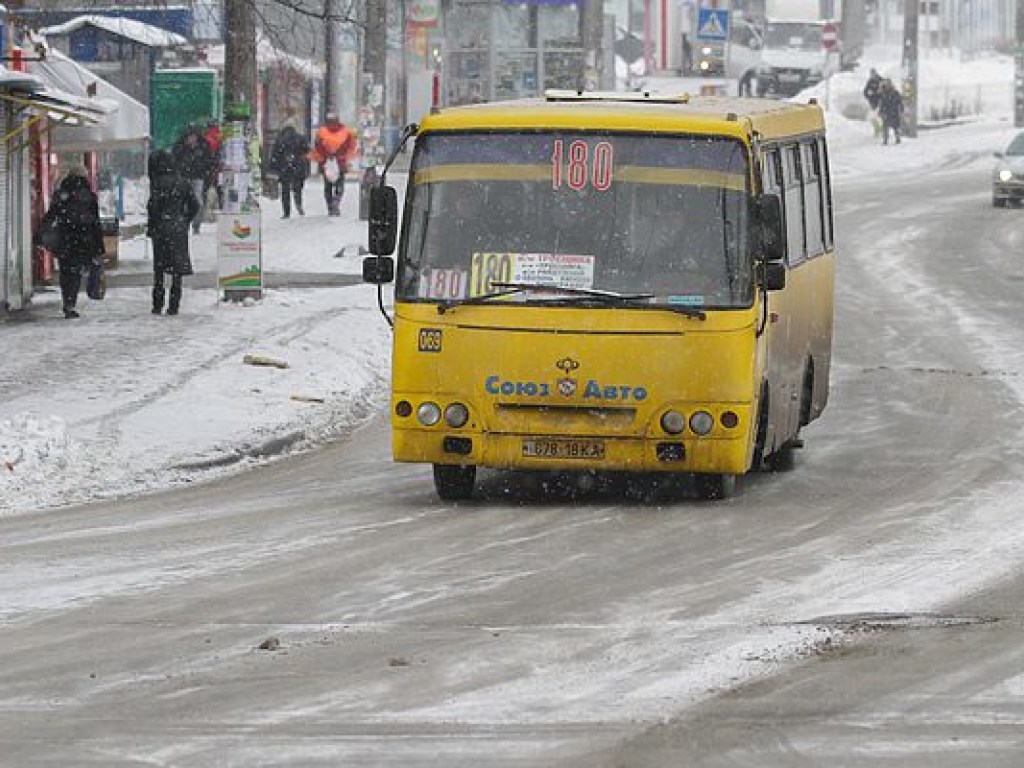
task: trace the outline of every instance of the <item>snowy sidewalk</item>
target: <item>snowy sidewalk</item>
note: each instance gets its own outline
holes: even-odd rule
[[[0,352],[5,362],[0,372],[0,515],[156,489],[234,469],[274,453],[319,442],[344,433],[385,403],[391,334],[377,307],[376,289],[360,282],[361,260],[356,247],[366,241],[366,223],[358,221],[357,189],[349,185],[340,218],[327,218],[313,182],[307,188],[307,216],[281,221],[279,202],[263,200],[264,265],[270,277],[263,301],[248,306],[222,302],[216,289],[214,225],[207,225],[191,242],[197,274],[186,279],[181,315],[174,318],[149,314],[151,265],[144,236],[122,241],[118,269],[112,270],[107,297],[99,303],[80,296],[81,320],[64,321],[56,289],[36,294],[31,308],[0,327]],[[287,368],[246,364],[247,359],[278,361]],[[344,259],[334,256],[344,245],[355,245]],[[281,276],[293,283],[279,288]]]

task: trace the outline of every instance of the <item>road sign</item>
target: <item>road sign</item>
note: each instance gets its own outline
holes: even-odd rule
[[[729,11],[724,9],[699,8],[696,38],[702,41],[724,41],[728,40],[729,22]]]
[[[835,49],[838,43],[838,31],[836,25],[832,22],[828,22],[823,27],[821,40],[823,48],[829,51],[831,51]]]

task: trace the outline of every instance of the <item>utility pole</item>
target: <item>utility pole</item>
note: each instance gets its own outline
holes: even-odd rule
[[[363,40],[362,97],[359,113],[359,142],[362,155],[363,171],[360,177],[360,194],[359,219],[364,220],[369,219],[369,206],[370,190],[379,181],[378,166],[383,164],[386,157],[384,138],[385,131],[386,99],[387,25],[387,0],[365,0],[365,31]]]
[[[256,97],[256,39],[253,0],[225,0],[224,6],[225,32],[224,100],[225,107],[247,105],[251,115],[255,117]]]
[[[1014,126],[1019,127],[1024,127],[1024,0],[1017,0],[1016,7],[1015,29],[1016,45],[1014,60]]]
[[[604,30],[604,7],[603,0],[585,0],[582,18],[582,37],[584,52],[584,71],[580,87],[585,90],[593,91],[599,89],[603,80],[604,57],[602,53],[602,42]]]
[[[383,159],[384,146],[383,141],[386,102],[387,0],[366,0],[366,21],[363,52],[363,98],[364,114],[368,124],[362,137],[364,160],[369,161],[368,152],[375,161]]]
[[[904,7],[903,57],[902,62],[904,73],[903,87],[905,135],[911,138],[917,137],[918,97],[918,28],[919,0],[905,0]]]
[[[325,73],[323,103],[324,115],[316,116],[322,118],[329,112],[337,112],[336,75],[337,40],[336,31],[337,27],[336,14],[336,0],[325,0],[324,4],[325,38]]]

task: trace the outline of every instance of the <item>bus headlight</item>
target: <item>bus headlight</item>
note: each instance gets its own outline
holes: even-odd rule
[[[697,411],[690,416],[689,425],[692,431],[696,434],[702,436],[709,434],[713,428],[714,424],[714,420],[711,414],[705,411]]]
[[[1005,182],[1010,181],[1013,177],[1013,172],[1007,169],[1001,169],[998,173],[999,180]]]
[[[461,403],[452,403],[446,407],[444,414],[445,421],[448,426],[455,428],[459,428],[463,426],[468,422],[469,414],[467,407]]]
[[[441,415],[441,410],[437,404],[429,401],[420,404],[417,410],[417,417],[420,423],[426,426],[434,426],[440,421]]]
[[[667,434],[679,434],[684,430],[686,422],[685,417],[677,411],[673,410],[669,410],[663,414],[660,421],[661,427]]]

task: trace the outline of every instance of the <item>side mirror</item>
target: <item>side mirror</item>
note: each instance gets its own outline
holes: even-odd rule
[[[755,239],[756,255],[759,259],[768,262],[781,261],[785,256],[783,228],[783,217],[781,199],[779,195],[774,193],[763,193],[756,201],[755,212],[756,230],[758,235]]]
[[[368,238],[369,252],[377,256],[388,256],[394,253],[396,243],[398,226],[398,207],[396,190],[391,186],[375,185],[370,188],[369,205],[369,227]]]
[[[782,261],[771,261],[764,264],[764,289],[767,291],[779,291],[786,287],[786,267]]]
[[[388,256],[371,256],[363,260],[362,265],[362,278],[364,282],[379,285],[391,283],[394,279],[394,260]]]

